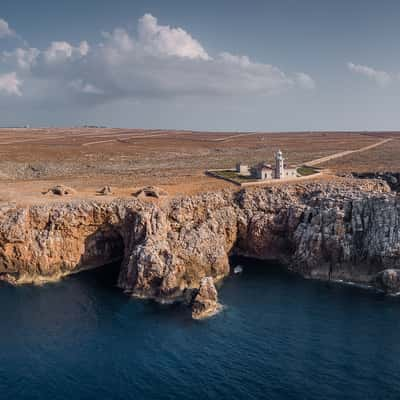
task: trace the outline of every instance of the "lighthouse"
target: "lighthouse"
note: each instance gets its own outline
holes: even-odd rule
[[[283,179],[284,177],[284,159],[281,150],[278,150],[276,154],[275,155],[275,179]]]

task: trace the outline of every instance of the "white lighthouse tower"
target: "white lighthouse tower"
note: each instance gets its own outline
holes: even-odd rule
[[[275,154],[275,178],[278,179],[283,179],[284,177],[284,159],[281,150],[277,150],[279,151]]]

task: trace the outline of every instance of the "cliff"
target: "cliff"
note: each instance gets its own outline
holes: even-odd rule
[[[396,268],[400,254],[400,200],[384,183],[377,181],[350,181],[346,184],[316,184],[288,185],[281,188],[261,188],[234,193],[226,191],[172,199],[160,205],[138,200],[120,200],[109,203],[101,202],[58,203],[53,205],[22,207],[4,206],[0,208],[0,277],[10,283],[24,283],[50,281],[72,273],[106,264],[112,261],[121,261],[118,286],[132,295],[166,301],[182,300],[192,303],[204,277],[210,277],[216,282],[229,274],[229,254],[238,253],[263,259],[278,259],[291,269],[307,277],[331,280],[338,279],[374,283],[385,290],[384,280],[377,278],[382,271]]]

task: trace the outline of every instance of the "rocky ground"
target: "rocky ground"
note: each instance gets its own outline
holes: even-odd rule
[[[218,297],[212,286],[230,273],[229,255],[237,253],[262,259],[277,259],[289,268],[305,277],[329,280],[341,280],[367,283],[391,292],[399,290],[397,274],[400,252],[400,200],[385,182],[376,180],[349,180],[331,183],[288,184],[278,187],[250,189],[234,192],[227,190],[167,199],[161,203],[147,202],[139,198],[112,200],[58,202],[53,204],[23,206],[3,205],[0,210],[0,278],[11,283],[28,283],[54,280],[66,275],[119,260],[121,264],[118,285],[128,294],[164,302],[182,301],[192,305],[194,318],[210,314],[218,309]]]
[[[398,192],[400,191],[400,173],[398,172],[380,171],[382,172],[365,172],[357,173],[359,172],[354,172],[350,175],[352,176],[359,179],[377,179],[385,181],[385,182],[390,186],[391,190]]]
[[[274,152],[280,147],[289,163],[298,164],[337,153],[373,144],[387,137],[397,137],[395,133],[335,132],[260,133],[226,132],[205,132],[94,128],[0,129],[0,201],[14,201],[27,204],[47,201],[41,194],[51,187],[58,185],[68,186],[76,191],[74,199],[93,199],[101,188],[110,185],[113,189],[113,198],[128,197],[142,186],[159,186],[172,195],[193,194],[233,187],[229,182],[205,176],[205,169],[232,167],[239,161],[255,164],[261,161],[272,160]],[[394,139],[389,143],[364,153],[354,155],[325,163],[322,167],[328,166],[334,173],[338,170],[343,173],[342,165],[346,165],[346,172],[361,171],[358,160],[369,163],[370,171],[380,170],[383,162],[387,161],[386,170],[396,167],[396,158],[400,145],[400,140]]]

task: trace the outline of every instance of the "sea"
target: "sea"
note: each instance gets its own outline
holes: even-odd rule
[[[192,320],[188,309],[179,305],[162,305],[129,297],[115,287],[118,265],[112,265],[68,277],[59,282],[45,285],[13,287],[6,284],[0,284],[0,399],[74,400],[79,399],[280,399],[361,399],[400,399],[400,297],[390,297],[371,289],[337,283],[307,280],[273,263],[242,259],[243,273],[226,278],[219,291],[223,310],[214,317],[199,321]]]

